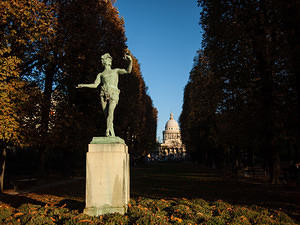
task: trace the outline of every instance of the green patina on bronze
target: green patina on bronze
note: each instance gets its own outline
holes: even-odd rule
[[[125,141],[119,137],[113,136],[115,137],[111,136],[108,136],[110,137],[93,137],[92,142],[91,140],[90,144],[113,144],[118,143],[125,144]]]
[[[119,75],[129,73],[131,73],[132,67],[132,59],[130,55],[126,54],[124,58],[130,61],[129,65],[127,69],[114,68],[114,69],[111,68],[112,62],[112,58],[109,53],[107,53],[103,55],[102,54],[101,59],[102,63],[105,68],[104,71],[98,74],[94,82],[90,84],[78,84],[77,88],[81,88],[85,87],[90,88],[97,88],[100,83],[102,83],[100,94],[101,104],[103,110],[106,118],[107,123],[106,134],[107,137],[115,137],[113,125],[113,121],[114,113],[115,108],[118,103],[120,90],[118,88]]]

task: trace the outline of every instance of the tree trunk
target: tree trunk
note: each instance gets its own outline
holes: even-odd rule
[[[266,153],[265,155],[267,159],[270,176],[270,181],[278,181],[280,173],[280,161],[278,149],[274,145],[273,114],[273,71],[273,67],[274,61],[272,51],[272,27],[269,23],[268,13],[267,13],[270,2],[266,1],[260,1],[260,9],[262,12],[263,18],[257,25],[257,27],[261,27],[263,29],[258,29],[257,32],[256,37],[254,37],[254,49],[258,62],[257,72],[261,74],[262,81],[261,94],[261,121],[263,125],[262,142],[263,142],[262,149]]]
[[[272,184],[280,184],[280,179],[279,181],[280,173],[280,160],[279,153],[277,150],[274,154],[273,164],[272,173],[273,177],[272,178]]]
[[[55,65],[52,64],[54,63],[49,62],[45,74],[46,75],[45,80],[45,85],[43,99],[41,118],[41,137],[39,151],[39,161],[40,159],[39,166],[39,173],[42,177],[45,173],[45,169],[46,161],[45,163],[46,157],[46,151],[48,147],[47,145],[47,141],[49,122],[50,118],[51,102],[51,98],[53,90],[52,86],[53,86],[54,77],[55,73]]]
[[[291,0],[288,5],[285,1],[281,4],[282,8],[281,8],[284,18],[284,25],[286,32],[287,39],[290,49],[289,57],[291,69],[291,74],[295,77],[296,81],[297,107],[297,112],[300,116],[300,69],[299,65],[300,59],[300,46],[298,38],[300,34],[299,29],[299,25],[298,21],[300,20],[300,13],[299,15],[300,6],[297,0]],[[300,146],[300,120],[298,116],[295,126],[296,128],[296,144],[299,150]]]
[[[4,177],[5,173],[6,157],[6,148],[4,147],[3,146],[2,151],[0,162],[1,169],[0,174],[0,192],[2,193],[4,189]]]
[[[265,131],[264,138],[264,147],[267,152],[267,156],[269,159],[269,166],[272,183],[278,183],[279,179],[280,171],[280,159],[278,149],[273,143],[274,136],[273,125],[273,95],[272,97],[273,89],[273,77],[272,72],[273,74],[272,67],[272,57],[270,53],[270,41],[266,39],[266,46],[264,58],[261,63],[262,65],[261,69],[263,78],[262,97],[263,108],[262,109],[263,113],[264,133]],[[266,36],[271,34],[267,31]]]

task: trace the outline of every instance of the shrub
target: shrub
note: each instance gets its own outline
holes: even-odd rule
[[[13,209],[10,207],[6,206],[2,205],[4,206],[1,206],[0,211],[0,222],[3,221],[4,221],[8,218],[12,216],[13,212]]]
[[[58,204],[47,204],[43,206],[30,204],[24,204],[17,208],[11,207],[0,202],[0,224],[62,224],[66,225],[85,224],[97,224],[101,225],[108,224],[120,224],[124,225],[131,224],[137,224],[141,225],[146,224],[159,224],[163,225],[168,224],[221,224],[230,224],[234,225],[243,224],[291,224],[295,224],[291,218],[283,212],[276,210],[271,210],[257,206],[247,207],[236,205],[232,205],[222,201],[218,201],[211,203],[205,201],[201,199],[187,200],[189,199],[173,199],[169,200],[161,199],[140,198],[136,200],[131,200],[128,206],[128,211],[125,215],[115,214],[109,214],[104,216],[94,217],[90,217],[75,210],[71,207],[67,208],[65,204],[62,206]]]

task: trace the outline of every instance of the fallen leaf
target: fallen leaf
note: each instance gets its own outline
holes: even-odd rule
[[[25,214],[21,212],[14,214],[14,217],[20,216]]]
[[[79,223],[93,223],[93,221],[86,219],[85,220],[81,220],[77,222]]]

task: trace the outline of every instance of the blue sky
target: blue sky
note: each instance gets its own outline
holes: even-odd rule
[[[184,88],[187,83],[189,75],[193,65],[193,60],[197,51],[201,46],[201,29],[199,24],[200,10],[196,0],[118,0],[114,5],[119,11],[120,16],[124,18],[128,47],[133,54],[138,60],[141,66],[141,71],[148,89],[148,93],[151,97],[154,105],[158,111],[158,122],[157,137],[162,138],[162,132],[171,112],[174,112],[174,118],[178,121],[182,108]]]

